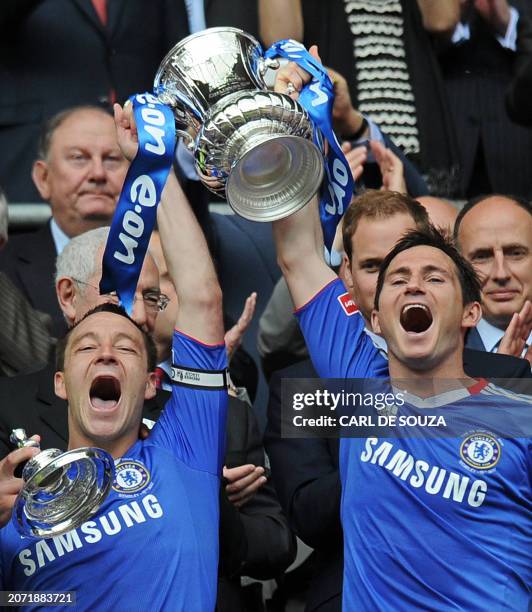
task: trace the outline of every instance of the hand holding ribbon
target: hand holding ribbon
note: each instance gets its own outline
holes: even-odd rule
[[[175,142],[175,124],[172,111],[151,94],[138,94],[130,98],[133,107],[126,105],[123,110],[118,104],[114,107],[118,141],[125,157],[132,162],[126,177],[113,219],[103,259],[100,289],[101,294],[116,291],[126,311],[131,315],[138,280],[156,218],[156,210],[172,164]]]
[[[351,200],[354,184],[349,165],[333,130],[332,123],[332,109],[334,101],[334,88],[325,68],[321,63],[315,46],[308,51],[299,42],[292,40],[284,40],[276,43],[266,52],[265,57],[270,58],[281,56],[292,61],[277,74],[275,89],[280,93],[285,93],[298,100],[308,113],[314,124],[314,142],[325,156],[326,179],[320,199],[320,217],[323,230],[325,247],[329,252],[334,239],[336,227]],[[324,142],[324,138],[329,145],[327,151]]]

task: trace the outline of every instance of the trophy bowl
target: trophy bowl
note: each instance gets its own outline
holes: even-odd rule
[[[109,493],[114,479],[115,468],[112,456],[102,449],[86,447],[63,452],[57,449],[48,449],[41,452],[26,463],[22,473],[24,484],[15,502],[13,513],[14,526],[21,535],[46,538],[60,535],[78,527],[97,511]],[[25,435],[12,438],[20,446],[36,445],[26,439]]]
[[[268,222],[288,216],[307,204],[320,187],[323,176],[323,156],[312,141],[313,125],[303,107],[289,96],[268,91],[263,79],[266,68],[279,66],[277,61],[264,59],[261,46],[252,36],[236,28],[211,28],[192,35],[179,42],[164,59],[156,75],[154,88],[160,100],[172,108],[177,123],[186,125],[187,131],[177,130],[194,156],[196,170],[203,184],[216,194],[226,196],[229,204],[238,215],[251,220]]]

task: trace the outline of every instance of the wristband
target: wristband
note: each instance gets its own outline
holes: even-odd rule
[[[344,139],[344,140],[349,141],[357,141],[361,138],[368,127],[368,123],[367,119],[363,116],[362,119],[362,123],[360,127],[356,132],[345,138]]]

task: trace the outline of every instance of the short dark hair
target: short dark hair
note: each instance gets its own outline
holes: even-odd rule
[[[458,246],[458,236],[461,223],[465,215],[477,205],[488,199],[495,198],[504,198],[514,203],[518,206],[522,208],[532,216],[532,205],[530,201],[519,196],[500,194],[490,194],[488,195],[481,195],[471,199],[462,207],[455,221],[453,233],[455,242]]]
[[[459,252],[449,237],[430,224],[426,230],[413,230],[406,233],[396,244],[384,259],[380,267],[376,290],[374,308],[378,311],[378,304],[383,285],[386,272],[392,260],[402,252],[417,246],[429,246],[441,250],[453,261],[457,270],[462,293],[462,300],[464,305],[477,301],[480,302],[481,296],[481,283],[473,267]]]
[[[130,321],[142,334],[147,355],[147,371],[150,372],[154,371],[157,363],[157,355],[155,343],[151,335],[144,330],[140,325],[129,316],[122,306],[111,303],[105,303],[97,306],[90,310],[78,321],[70,328],[62,338],[57,341],[56,348],[56,371],[64,371],[65,354],[69,339],[73,331],[87,318],[97,313],[103,312],[107,312],[121,316]]]
[[[346,211],[343,219],[342,234],[344,250],[350,262],[352,257],[352,238],[357,228],[358,224],[362,218],[386,218],[398,214],[406,214],[411,216],[417,228],[424,229],[429,223],[429,217],[426,209],[418,202],[409,196],[398,192],[379,190],[368,190],[354,198]]]
[[[50,150],[52,139],[55,132],[69,117],[78,112],[87,111],[96,111],[102,112],[107,115],[112,116],[109,106],[104,105],[100,106],[96,105],[80,105],[71,107],[59,112],[44,122],[39,137],[37,151],[38,159],[46,160]]]

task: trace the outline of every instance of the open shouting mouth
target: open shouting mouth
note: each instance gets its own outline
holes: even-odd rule
[[[402,308],[400,318],[400,323],[404,330],[410,333],[415,333],[417,334],[425,332],[431,325],[433,321],[433,317],[431,311],[425,304],[416,303],[414,304],[407,304]]]
[[[93,381],[90,388],[90,400],[92,407],[98,410],[110,410],[117,406],[121,396],[121,390],[120,381],[115,377],[108,375],[102,375],[96,377]]]

